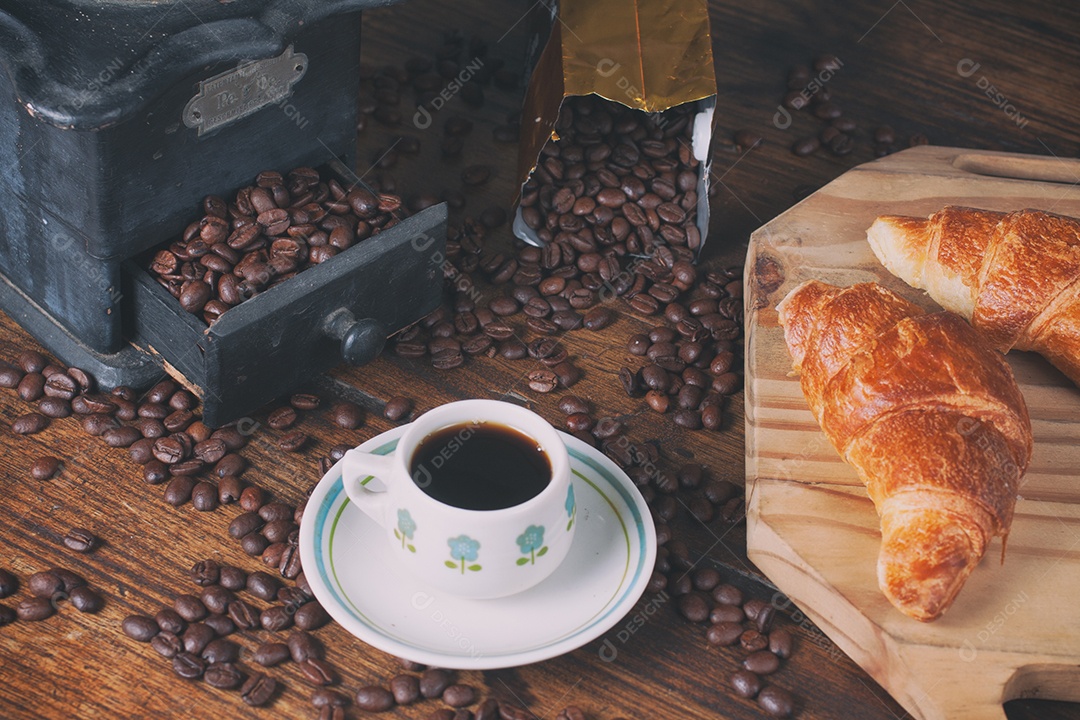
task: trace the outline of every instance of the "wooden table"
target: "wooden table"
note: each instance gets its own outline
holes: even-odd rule
[[[1065,3],[958,2],[832,3],[799,2],[723,3],[713,0],[711,7],[719,92],[713,181],[719,186],[705,261],[709,268],[741,265],[749,232],[851,166],[872,159],[871,129],[886,122],[896,129],[900,148],[916,133],[940,144],[1076,156],[1080,110],[1075,70],[1080,64],[1080,9]],[[258,566],[225,533],[236,506],[205,513],[167,506],[126,455],[83,433],[73,418],[27,438],[0,430],[0,566],[25,577],[56,565],[77,570],[107,596],[107,607],[98,615],[81,615],[69,607],[42,623],[18,623],[0,629],[0,713],[1,717],[311,717],[310,689],[293,665],[271,671],[286,687],[269,710],[250,709],[233,693],[175,678],[166,660],[120,633],[120,619],[133,612],[151,613],[193,587],[185,574],[194,561],[210,556],[254,571]],[[600,658],[600,639],[564,657],[518,669],[460,673],[461,680],[549,719],[568,704],[580,705],[591,718],[749,718],[763,715],[753,702],[734,698],[726,685],[742,654],[706,644],[703,627],[687,623],[668,602],[623,643],[608,632],[619,653],[611,663]],[[277,432],[261,428],[241,453],[251,462],[244,478],[295,504],[318,478],[317,460],[338,442],[358,443],[392,426],[378,414],[384,400],[405,390],[424,409],[459,397],[504,397],[526,402],[554,423],[562,423],[556,393],[541,397],[524,386],[529,361],[477,360],[456,371],[438,372],[425,363],[387,355],[365,369],[340,368],[311,384],[327,401],[336,393],[362,403],[370,412],[359,431],[342,431],[321,412],[305,413],[300,425],[313,438],[301,454],[285,454],[276,448]],[[490,163],[497,174],[485,187],[468,191],[467,213],[510,201],[517,146],[492,141],[491,129],[520,107],[519,96],[487,87],[487,104],[478,112],[454,97],[425,132],[408,125],[413,108],[403,101],[404,126],[389,129],[372,122],[359,136],[362,173],[400,131],[418,136],[424,149],[390,170],[405,196],[459,187],[459,169],[472,162]],[[652,324],[623,311],[618,322],[602,333],[574,332],[564,339],[586,375],[573,391],[593,398],[601,413],[624,419],[634,440],[659,439],[670,468],[692,459],[708,466],[716,478],[743,481],[742,395],[732,399],[721,432],[683,432],[621,391],[614,374],[627,360],[625,337]],[[434,52],[445,28],[458,28],[489,40],[490,53],[517,70],[528,27],[527,2],[455,3],[415,0],[367,15],[363,56],[374,67]],[[781,618],[797,634],[797,649],[773,680],[797,693],[799,718],[902,718],[905,712],[812,625]],[[831,51],[844,63],[828,86],[846,114],[861,125],[856,150],[843,158],[821,152],[802,159],[788,151],[795,138],[817,132],[818,120],[798,115],[789,129],[774,121],[789,66]],[[769,600],[776,591],[746,559],[744,527],[716,520],[705,527],[683,513],[674,525],[698,565],[715,567],[752,596]],[[386,684],[399,664],[332,625],[318,632],[348,692],[373,682]],[[461,158],[446,163],[439,158],[440,124],[456,114],[476,121]],[[1010,718],[1079,718],[1080,707],[1044,701],[1014,701],[1007,706]],[[88,557],[68,551],[58,540],[72,526],[88,526],[106,541]],[[34,342],[6,317],[0,321],[0,358],[11,359]],[[28,466],[41,453],[55,454],[66,462],[59,478],[42,483],[29,479]],[[731,146],[731,132],[744,128],[764,136],[764,146],[749,152]],[[27,408],[11,391],[2,391],[0,414],[7,421]],[[422,718],[441,705],[430,702],[395,711],[398,717]],[[510,242],[505,226],[491,242]],[[251,649],[258,632],[241,641]]]

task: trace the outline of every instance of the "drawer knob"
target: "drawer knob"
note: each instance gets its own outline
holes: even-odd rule
[[[351,311],[345,308],[340,308],[328,316],[324,323],[324,332],[330,337],[341,341],[341,355],[346,362],[357,366],[367,364],[376,358],[384,347],[387,334],[386,328],[378,320],[371,318],[357,319]]]

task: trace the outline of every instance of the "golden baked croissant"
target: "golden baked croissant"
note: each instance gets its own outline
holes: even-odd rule
[[[942,306],[964,316],[996,347],[1005,353],[1012,348],[1037,351],[1080,386],[1080,221],[1032,209],[1005,213],[948,205],[925,219],[899,216],[880,216],[867,231],[870,246],[884,266],[912,286],[924,290]]]
[[[857,470],[881,519],[882,541],[877,568],[879,588],[904,613],[923,622],[936,619],[947,609],[995,535],[1008,535],[1020,480],[1031,456],[1032,440],[1028,411],[1008,365],[963,319],[949,312],[929,313],[876,284],[867,283],[841,288],[811,280],[792,290],[777,308],[795,370],[800,373],[802,390],[817,421],[842,458]]]

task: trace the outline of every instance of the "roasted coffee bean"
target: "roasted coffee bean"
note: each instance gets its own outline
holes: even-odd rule
[[[206,668],[206,662],[191,652],[179,652],[172,659],[172,666],[175,673],[179,676],[185,679],[197,679],[202,676]]]
[[[639,356],[645,356],[652,344],[649,336],[642,334],[635,334],[629,338],[627,345],[627,349],[631,354]]]
[[[46,416],[36,412],[31,412],[19,416],[12,421],[11,425],[11,429],[14,433],[22,435],[35,434],[47,428],[49,424],[49,420]]]
[[[44,390],[46,379],[40,372],[31,372],[22,377],[17,386],[17,393],[20,398],[27,402],[32,402],[41,399],[44,395]]]
[[[768,714],[775,717],[789,717],[794,711],[794,699],[789,692],[776,686],[767,686],[759,692],[757,699],[759,706]]]
[[[257,571],[248,575],[246,583],[246,589],[254,596],[266,601],[273,601],[276,597],[278,591],[281,587],[281,581],[268,573],[261,571]],[[259,518],[261,524],[262,519]]]
[[[244,470],[247,464],[243,457],[235,453],[229,453],[220,459],[215,465],[212,472],[216,476],[220,478],[228,476],[239,476]]]
[[[765,650],[768,646],[768,641],[767,637],[756,630],[751,629],[745,631],[740,635],[739,640],[740,646],[748,652],[756,652],[761,650]],[[747,615],[748,619],[751,619],[748,612]]]
[[[755,697],[761,689],[761,679],[754,673],[746,669],[735,672],[730,679],[730,683],[735,694],[740,697],[750,699]]]
[[[257,512],[245,512],[235,518],[230,524],[228,530],[229,536],[235,539],[240,539],[260,528],[266,523]],[[244,490],[245,493],[255,486],[252,486]],[[249,577],[249,585],[251,581]]]
[[[691,592],[680,596],[678,603],[679,610],[683,617],[692,622],[703,622],[708,619],[710,610],[707,602],[704,596],[696,592]]]
[[[143,473],[144,481],[149,484],[154,485],[164,482],[169,477],[168,466],[158,460],[153,459],[144,464]],[[169,497],[166,497],[167,502]]]
[[[283,606],[273,606],[264,610],[260,616],[260,624],[263,629],[268,631],[275,632],[286,629],[292,625],[293,621],[293,617],[289,610]]]
[[[31,594],[38,598],[51,598],[60,593],[64,592],[65,588],[62,578],[56,573],[52,571],[39,571],[31,575],[27,581],[27,586]]]
[[[611,309],[604,307],[597,307],[585,315],[583,322],[584,328],[594,331],[598,331],[607,327],[613,322],[615,315]]]
[[[249,604],[241,600],[237,600],[229,604],[228,609],[228,616],[238,628],[245,630],[249,630],[259,626],[259,613]]]
[[[260,557],[264,565],[277,568],[280,563],[281,557],[287,546],[285,542],[271,542],[263,551]]]
[[[183,644],[186,651],[197,655],[201,654],[207,645],[214,639],[216,632],[209,626],[202,622],[198,622],[189,625],[182,635]]]
[[[755,149],[764,143],[764,139],[761,135],[750,130],[741,129],[735,132],[733,138],[735,143],[741,150],[746,151]]]
[[[270,667],[275,666],[289,659],[290,655],[288,646],[282,643],[268,642],[263,642],[255,651],[253,655],[254,661],[260,665],[266,667]]]
[[[555,372],[544,369],[531,371],[528,375],[528,387],[534,391],[542,393],[547,393],[556,389],[559,385],[559,379]]]
[[[333,422],[344,429],[351,430],[358,428],[361,424],[363,419],[363,414],[359,406],[354,403],[347,401],[342,401],[334,404],[330,410],[330,416]]]
[[[260,486],[252,485],[247,487],[242,491],[239,502],[242,509],[247,513],[256,513],[266,501],[264,492]],[[250,520],[245,520],[244,523],[255,522]]]
[[[452,677],[448,671],[438,668],[429,668],[422,673],[420,677],[420,691],[422,696],[429,699],[443,696],[443,692],[452,684]]]
[[[820,142],[816,136],[806,136],[795,141],[791,147],[792,153],[798,156],[806,156],[811,154],[818,150],[820,146]]]
[[[0,569],[0,598],[5,598],[11,596],[17,591],[19,584],[17,577],[8,571]]]
[[[394,706],[394,697],[390,691],[383,687],[374,685],[371,685],[363,687],[357,691],[355,698],[357,707],[366,712],[383,712],[390,709]]]
[[[44,415],[50,418],[62,418],[69,417],[72,413],[71,403],[61,398],[55,397],[43,397],[38,404],[38,410]]]
[[[219,576],[217,581],[221,586],[231,591],[236,592],[245,588],[247,579],[246,573],[242,570],[233,566],[221,566]]]
[[[149,617],[141,615],[129,615],[122,621],[121,626],[124,633],[134,640],[141,642],[148,642],[159,633],[160,629],[155,620]]]
[[[312,657],[298,663],[299,668],[305,679],[312,684],[318,686],[325,686],[337,683],[337,675],[332,666],[324,660]]]
[[[215,510],[219,504],[219,488],[212,483],[205,481],[199,481],[194,485],[191,495],[192,506],[198,511],[207,512]]]
[[[167,435],[168,432],[160,420],[149,418],[137,418],[132,425],[133,428],[137,429],[144,438],[154,441]]]
[[[15,361],[19,364],[26,373],[39,373],[49,364],[47,358],[40,352],[33,350],[23,350],[19,355]]]
[[[342,708],[346,707],[350,704],[351,700],[347,695],[324,687],[315,688],[311,696],[311,702],[314,707],[321,708]]]
[[[292,520],[292,508],[289,508],[289,517],[276,519],[271,521],[264,526],[261,531],[264,536],[273,543],[285,542],[289,534],[296,528]]]
[[[168,631],[162,631],[150,640],[151,647],[161,656],[167,658],[172,658],[184,651],[183,641],[175,633]]]
[[[752,598],[744,602],[743,607],[744,611],[748,619],[752,621],[756,621],[759,614],[769,604],[758,598]]]
[[[312,600],[296,610],[294,619],[297,627],[309,631],[315,630],[325,625],[331,619],[324,609],[317,600]]]
[[[4,361],[0,361],[0,387],[11,388],[16,388],[24,375],[24,371],[9,363]]]
[[[442,694],[442,700],[448,705],[455,708],[459,708],[471,705],[476,702],[476,690],[472,686],[461,684],[455,684],[447,687]]]
[[[277,682],[263,673],[254,673],[241,685],[241,698],[245,704],[257,707],[265,705],[271,700],[276,693],[277,687]]]
[[[294,409],[307,411],[314,410],[319,407],[321,400],[317,395],[305,393],[299,393],[291,396],[290,403]]]
[[[728,621],[724,621],[711,625],[706,632],[706,638],[710,644],[722,646],[730,646],[736,644],[743,632],[741,624],[736,622]]]
[[[791,656],[794,643],[794,638],[790,631],[785,628],[779,628],[769,632],[769,650],[779,658],[786,659]]]
[[[461,176],[462,183],[468,186],[478,186],[487,182],[491,175],[491,167],[484,165],[472,165],[467,167],[462,171]]]
[[[726,622],[737,623],[742,623],[745,619],[745,614],[739,606],[721,604],[714,607],[710,613],[709,621],[714,624]]]
[[[226,636],[236,631],[236,626],[227,615],[211,615],[202,622],[212,629],[220,637]]]
[[[766,634],[770,632],[775,616],[775,609],[771,604],[765,606],[759,610],[754,620],[755,626],[759,632]]]
[[[278,566],[280,575],[288,579],[293,579],[302,571],[302,567],[299,549],[296,545],[290,544],[283,553]],[[308,630],[313,628],[304,628]]]
[[[166,464],[170,465],[181,462],[185,458],[186,452],[184,446],[176,436],[168,436],[156,439],[153,446],[153,454],[156,459]]]
[[[199,597],[203,603],[210,612],[216,614],[223,614],[227,612],[228,605],[236,599],[233,592],[219,585],[210,585],[205,588]]]
[[[56,611],[54,604],[50,598],[35,597],[22,600],[16,607],[16,614],[19,620],[33,622],[44,620],[52,616]]]
[[[59,470],[61,464],[59,459],[53,456],[41,456],[32,463],[30,470],[31,476],[36,480],[43,481],[48,480],[55,476]]]
[[[494,698],[490,697],[481,702],[475,712],[474,720],[499,720],[499,702]]]
[[[215,464],[224,458],[227,453],[227,448],[223,440],[219,438],[210,438],[195,444],[193,450],[194,456],[203,462],[209,464]]]
[[[383,414],[386,419],[396,422],[406,419],[412,411],[413,401],[409,398],[402,396],[396,396],[388,400],[384,408]]]
[[[108,445],[112,447],[128,447],[144,437],[135,427],[129,426],[107,428],[102,435],[103,438]]]
[[[205,463],[198,459],[189,459],[169,466],[170,473],[175,476],[193,476],[199,473],[205,467]],[[191,486],[194,487],[194,481]]]
[[[186,629],[187,623],[176,611],[171,608],[162,608],[155,616],[155,620],[162,632],[167,632],[177,635],[181,635]]]
[[[307,632],[298,630],[290,633],[287,643],[287,647],[291,657],[296,662],[301,662],[310,658],[324,658],[324,652],[322,647],[318,640]]]
[[[174,507],[178,507],[188,502],[191,498],[194,487],[197,481],[189,475],[177,475],[171,479],[166,487],[163,497],[166,502]]]
[[[75,380],[66,373],[60,372],[51,375],[46,380],[43,389],[44,394],[50,397],[54,397],[69,401],[76,395],[79,389]]]
[[[210,661],[204,672],[203,677],[207,684],[218,689],[232,689],[241,685],[244,679],[243,675],[231,661],[224,661],[220,662]]]
[[[702,428],[702,421],[701,414],[694,410],[681,408],[674,413],[673,418],[676,425],[683,428],[693,430]]]
[[[560,399],[558,407],[564,414],[571,415],[576,413],[587,414],[590,409],[589,403],[581,397],[574,395],[565,395]]]
[[[189,578],[198,586],[203,587],[214,585],[218,583],[220,577],[221,567],[219,563],[212,559],[207,559],[195,562],[189,571]]]
[[[420,698],[419,680],[415,675],[401,674],[392,678],[389,684],[395,703],[399,705],[407,705],[414,702]]]
[[[285,452],[298,452],[308,440],[308,435],[300,430],[295,430],[288,433],[279,439],[277,444],[280,449]]]
[[[196,622],[206,617],[207,613],[207,608],[198,597],[188,594],[182,594],[174,600],[174,610],[186,621],[190,623]]]
[[[291,406],[284,406],[278,408],[271,412],[266,423],[273,429],[278,430],[283,430],[292,426],[297,421],[297,413]]]
[[[64,545],[69,549],[81,553],[88,553],[95,549],[99,542],[98,538],[89,530],[82,528],[73,528],[64,536],[63,541]]]
[[[780,659],[774,654],[767,650],[761,650],[750,653],[742,662],[743,668],[758,675],[767,675],[772,673],[779,669],[780,663]]]

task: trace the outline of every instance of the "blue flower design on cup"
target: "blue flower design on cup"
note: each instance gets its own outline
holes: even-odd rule
[[[402,548],[406,548],[411,552],[416,552],[415,546],[407,541],[413,538],[417,526],[408,509],[402,508],[397,511],[398,520],[397,527],[394,531],[395,537],[401,540]]]
[[[459,569],[463,575],[466,570],[473,571],[481,571],[481,565],[475,563],[480,545],[478,541],[463,534],[447,540],[450,550],[450,555],[456,562],[448,560],[444,563],[449,569]],[[473,563],[466,566],[466,562]]]
[[[544,535],[544,526],[530,525],[526,529],[522,534],[517,537],[516,541],[519,546],[522,553],[530,556],[517,559],[516,564],[520,566],[527,564],[535,564],[535,559],[542,556],[547,553],[548,547],[543,545]]]
[[[573,483],[571,482],[569,485],[565,506],[569,519],[567,526],[567,530],[570,530],[574,522],[576,514],[576,502]]]

